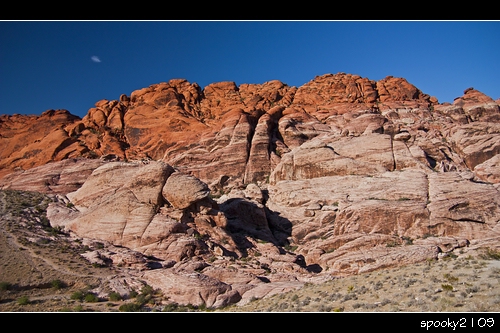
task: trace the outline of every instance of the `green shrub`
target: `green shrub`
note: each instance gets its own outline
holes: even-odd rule
[[[162,311],[165,312],[173,312],[178,311],[179,307],[179,305],[178,304],[174,302],[175,303],[170,303],[165,306]]]
[[[285,250],[286,250],[293,253],[298,247],[297,245],[293,246],[288,244],[284,246]]]
[[[150,294],[144,294],[140,293],[136,298],[136,302],[141,305],[143,305],[147,303],[152,299],[152,295]]]
[[[144,294],[148,294],[152,295],[154,293],[154,289],[152,287],[148,285],[144,285],[141,289],[141,293]]]
[[[75,305],[74,311],[76,312],[80,312],[84,311],[84,309],[82,305],[77,305],[76,307]]]
[[[82,301],[84,297],[84,293],[80,291],[77,291],[73,293],[70,297],[71,299],[76,300]]]
[[[68,307],[64,307],[56,311],[61,312],[70,312],[74,311],[70,308]]]
[[[130,290],[129,297],[130,298],[134,298],[138,296],[138,292],[134,290],[132,290],[131,292]]]
[[[119,309],[120,312],[137,312],[141,311],[141,307],[139,304],[135,303],[127,303],[120,306]]]
[[[119,293],[115,292],[110,292],[108,296],[110,301],[118,301],[122,300],[122,296]]]
[[[92,293],[87,293],[84,298],[85,302],[94,303],[99,301],[98,296]]]
[[[51,281],[51,285],[53,289],[58,290],[63,288],[67,285],[64,282],[58,279]]]
[[[18,305],[28,305],[30,302],[30,300],[28,296],[21,296],[17,301]]]
[[[12,284],[8,282],[0,282],[0,291],[4,291],[9,290],[12,288]]]

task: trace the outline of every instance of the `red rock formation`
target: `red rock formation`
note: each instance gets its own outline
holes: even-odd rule
[[[80,146],[77,139],[71,136],[65,129],[65,127],[81,120],[65,110],[49,110],[44,112],[40,116],[4,115],[0,116],[0,145],[3,147],[0,151],[0,177],[9,173],[17,168],[26,169],[45,164],[52,161],[58,161],[63,159],[82,156],[88,151],[85,147]]]
[[[232,82],[221,82],[210,84],[202,90],[198,85],[179,79],[153,85],[133,92],[130,96],[122,95],[119,100],[110,101],[104,100],[98,101],[82,120],[63,110],[48,111],[38,117],[16,116],[2,116],[0,124],[1,141],[6,149],[2,150],[1,175],[5,175],[17,167],[25,169],[66,158],[83,156],[92,158],[112,154],[122,159],[162,159],[207,181],[216,179],[223,172],[244,182],[263,181],[269,176],[272,166],[277,163],[276,155],[336,126],[344,126],[333,116],[354,111],[375,111],[382,107],[398,105],[427,107],[433,103],[429,97],[403,79],[389,77],[377,82],[355,75],[341,73],[320,76],[298,88],[288,86],[280,81],[270,81],[263,84],[243,84],[238,87]],[[367,119],[358,124],[346,119],[351,124],[344,130],[353,133],[366,130]],[[386,118],[372,114],[380,123],[369,128],[373,131],[379,130]]]
[[[39,116],[0,116],[0,141],[5,148],[1,151],[0,172],[0,187],[35,190],[68,195],[48,208],[51,224],[64,227],[81,236],[99,239],[168,261],[172,271],[146,272],[143,277],[166,291],[179,291],[178,300],[199,304],[226,305],[280,288],[293,288],[311,278],[311,272],[323,272],[321,276],[352,274],[434,258],[458,248],[465,252],[471,243],[499,248],[500,187],[500,110],[498,102],[471,88],[452,103],[441,104],[401,78],[388,77],[376,82],[356,75],[340,73],[320,76],[298,88],[276,81],[257,84],[214,83],[203,89],[180,78],[141,89],[116,101],[99,100],[82,120],[63,110],[46,112]],[[257,264],[246,262],[243,266],[234,262],[237,257],[258,257]],[[192,289],[200,291],[194,299],[188,292]],[[72,157],[100,157],[91,161]],[[259,280],[265,273],[268,284]]]

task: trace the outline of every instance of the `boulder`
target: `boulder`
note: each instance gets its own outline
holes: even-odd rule
[[[162,189],[162,195],[175,209],[183,209],[187,208],[196,202],[207,198],[210,192],[208,185],[197,178],[191,175],[178,172],[175,172],[167,179]]]
[[[224,283],[218,280],[197,272],[187,272],[179,271],[175,272],[170,269],[157,269],[155,270],[145,271],[142,276],[143,279],[147,280],[149,285],[156,289],[160,289],[164,294],[168,296],[169,301],[179,304],[210,307],[233,304],[240,300],[241,296],[233,292],[230,285]]]

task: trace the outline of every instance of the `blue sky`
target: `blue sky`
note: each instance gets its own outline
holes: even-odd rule
[[[272,80],[279,80],[291,86],[301,86],[319,75],[342,72],[359,75],[376,81],[389,75],[405,78],[425,93],[437,97],[440,102],[453,102],[454,98],[462,96],[464,90],[472,86],[495,99],[500,98],[500,21],[120,21],[0,21],[0,114],[39,114],[48,109],[65,109],[81,117],[100,99],[112,100],[153,84],[179,78],[198,83],[202,88],[213,82],[232,81],[239,85],[243,83],[262,83]]]

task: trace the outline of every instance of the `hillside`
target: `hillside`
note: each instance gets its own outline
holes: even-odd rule
[[[329,285],[339,278],[368,277],[390,269],[420,267],[427,262],[434,269],[450,258],[494,261],[500,250],[500,103],[470,87],[452,103],[440,103],[402,78],[387,77],[378,81],[343,73],[318,76],[301,87],[291,87],[279,81],[236,86],[233,82],[213,83],[202,90],[197,84],[178,79],[153,85],[113,101],[100,101],[81,119],[64,110],[49,110],[38,116],[0,116],[0,186],[5,203],[23,193],[46,196],[42,206],[21,205],[16,211],[18,218],[2,217],[3,236],[12,249],[30,248],[26,268],[47,265],[61,273],[65,265],[41,259],[38,236],[15,236],[27,241],[8,242],[9,232],[15,229],[24,234],[35,225],[58,231],[47,244],[88,244],[83,250],[74,251],[68,263],[80,261],[101,268],[92,288],[102,299],[112,290],[124,298],[146,285],[164,295],[161,303],[213,308],[243,307],[252,300],[304,289],[311,285]],[[35,280],[23,280],[8,263],[0,281],[32,286]],[[497,277],[494,263],[461,264],[463,266],[488,269],[492,283]],[[53,273],[41,274],[41,284],[51,283]],[[407,309],[393,305],[379,310]],[[480,298],[494,308],[498,302]],[[121,272],[109,277],[107,269]],[[469,269],[456,274],[476,274]]]

